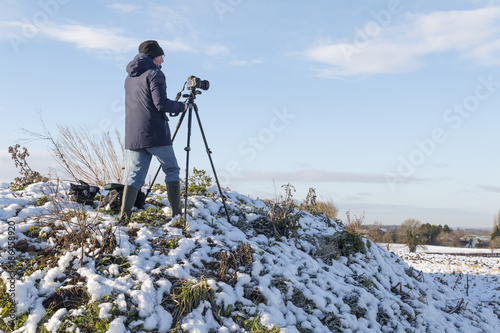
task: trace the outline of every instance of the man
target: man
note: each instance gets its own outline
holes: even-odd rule
[[[152,156],[157,158],[164,172],[168,198],[172,211],[172,216],[180,215],[182,210],[180,195],[179,172],[180,170],[173,149],[167,114],[176,116],[187,108],[184,103],[173,101],[167,98],[165,76],[161,69],[164,53],[157,41],[147,40],[140,44],[139,53],[127,66],[128,75],[125,81],[126,118],[125,133],[125,148],[129,150],[130,160],[130,173],[126,182],[122,199],[122,204],[119,218],[120,222],[124,222],[130,217],[138,192],[144,184],[149,168]]]

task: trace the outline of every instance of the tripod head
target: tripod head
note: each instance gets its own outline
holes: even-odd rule
[[[190,104],[194,104],[194,100],[196,99],[196,95],[202,94],[202,91],[196,89],[192,89],[189,94],[183,94],[182,96],[183,98],[187,98],[186,102]]]

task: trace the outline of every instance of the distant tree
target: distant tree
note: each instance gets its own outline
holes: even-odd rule
[[[440,224],[439,226],[428,224],[430,223],[426,223],[421,225],[420,229],[420,233],[426,236],[427,240],[427,244],[431,245],[435,245],[437,236],[443,231],[443,228]]]
[[[458,247],[462,246],[461,245],[461,237],[462,239],[465,235],[465,231],[458,228],[457,229],[452,235],[454,235],[451,237],[453,241],[453,246]]]
[[[382,242],[385,243],[395,243],[396,241],[396,233],[392,230],[387,230],[384,234],[382,238]]]
[[[496,216],[494,216],[494,220],[493,231],[491,235],[491,240],[493,240],[499,236],[500,236],[500,210]]]
[[[453,236],[452,234],[451,234],[443,231],[437,235],[435,245],[439,245],[448,246],[454,243]]]
[[[491,249],[500,248],[500,237],[496,237],[495,239],[491,240],[489,246]]]
[[[421,225],[420,221],[413,219],[409,219],[404,221],[401,225],[398,230],[400,235],[400,239],[402,239],[404,244],[408,246],[410,252],[415,252],[418,246],[423,246],[427,241],[426,236],[422,234],[420,229]]]
[[[375,225],[367,232],[366,237],[372,241],[376,243],[384,242],[383,241],[383,237],[385,233],[382,229],[383,229],[383,227],[381,223],[377,221],[373,224]]]
[[[451,233],[454,231],[446,224],[445,224],[442,231],[445,233]]]

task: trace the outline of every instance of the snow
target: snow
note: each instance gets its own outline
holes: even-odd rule
[[[54,315],[50,318],[49,322],[44,325],[45,327],[49,332],[56,333],[60,327],[61,323],[60,318],[67,313],[67,310],[64,308],[61,309],[57,310]]]
[[[19,315],[28,314],[27,322],[15,332],[36,332],[42,324],[49,332],[55,332],[77,318],[88,314],[88,304],[96,304],[96,317],[106,323],[108,332],[118,333],[151,331],[166,332],[178,325],[188,332],[242,332],[246,321],[256,321],[269,329],[277,326],[283,332],[498,332],[500,328],[500,259],[496,257],[481,257],[476,254],[490,254],[491,250],[431,247],[410,254],[403,245],[373,244],[364,238],[365,254],[359,252],[344,256],[334,252],[319,256],[321,241],[331,241],[343,232],[342,226],[323,216],[298,211],[294,213],[300,226],[295,237],[276,237],[270,228],[265,232],[267,204],[228,190],[227,203],[231,216],[231,224],[227,220],[220,198],[190,196],[188,204],[188,218],[185,230],[175,227],[173,220],[157,227],[146,222],[119,226],[115,225],[117,217],[96,212],[87,206],[87,214],[97,214],[99,233],[104,233],[107,225],[113,226],[113,232],[119,245],[107,256],[125,260],[104,265],[99,260],[104,254],[99,251],[89,251],[89,242],[82,248],[59,250],[55,239],[28,237],[25,232],[43,216],[46,206],[36,208],[33,203],[47,193],[47,184],[33,184],[23,191],[12,191],[5,183],[0,190],[0,245],[6,252],[10,249],[8,233],[10,224],[15,223],[15,242],[25,239],[37,246],[37,253],[15,251],[16,262],[41,258],[43,249],[49,248],[54,254],[53,262],[23,271],[15,280],[16,310]],[[175,285],[183,281],[198,281],[202,277],[215,292],[213,302],[204,299],[176,322],[170,297]],[[74,287],[84,288],[89,299],[75,308],[63,307],[48,314],[44,302],[57,292]],[[229,267],[224,278],[219,277],[217,256],[224,252],[236,256],[237,251],[244,243],[251,247],[251,263],[242,262]],[[10,256],[2,253],[0,275],[6,286],[11,279],[7,267]],[[178,237],[178,246],[173,248],[158,248],[158,240]],[[165,192],[155,191],[156,201],[168,203]],[[40,228],[50,235],[54,225]]]

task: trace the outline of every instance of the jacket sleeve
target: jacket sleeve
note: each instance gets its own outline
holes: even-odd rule
[[[159,70],[155,70],[150,79],[150,87],[152,98],[153,103],[158,111],[163,114],[167,113],[171,113],[176,116],[180,113],[184,111],[184,103],[171,100],[167,98],[166,88],[166,82],[165,75]]]

